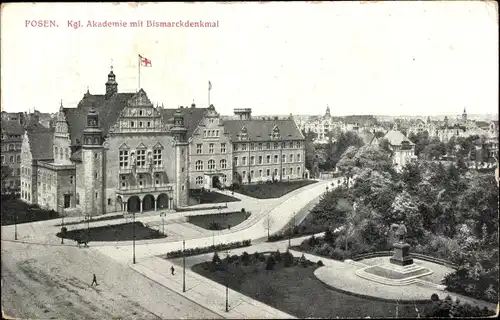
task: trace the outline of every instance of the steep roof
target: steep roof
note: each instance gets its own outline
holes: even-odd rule
[[[1,120],[1,130],[8,134],[17,135],[21,135],[24,133],[24,129],[22,125],[16,120]]]
[[[173,123],[173,116],[176,111],[180,110],[184,117],[184,124],[187,129],[187,137],[191,137],[194,131],[197,127],[200,122],[203,118],[206,110],[206,108],[189,108],[185,108],[175,109],[163,109],[163,117],[164,123]]]
[[[91,108],[94,108],[99,114],[99,123],[104,136],[107,134],[110,127],[115,123],[123,109],[127,106],[127,103],[136,93],[116,93],[107,100],[105,95],[95,95],[87,93],[78,104],[77,108],[63,108],[68,125],[72,144],[75,145],[77,139],[81,142],[81,135],[86,125],[86,117]]]
[[[246,128],[248,136],[248,141],[269,141],[270,137],[272,136],[274,127],[277,126],[280,134],[283,140],[303,140],[304,138],[293,119],[271,120],[252,119],[250,120],[224,120],[225,131],[230,134],[232,141],[239,141],[238,137],[243,127]]]
[[[32,160],[47,160],[53,158],[53,137],[54,129],[46,128],[39,124],[34,124],[27,127],[26,131],[28,136],[30,148],[32,155]]]
[[[409,145],[414,145],[414,143],[413,143],[409,140],[407,138],[404,134],[399,131],[393,130],[391,130],[385,134],[384,138],[388,140],[391,145],[400,145],[405,141],[409,143]]]

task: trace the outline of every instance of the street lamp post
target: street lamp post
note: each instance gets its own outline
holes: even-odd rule
[[[228,312],[229,312],[228,294],[229,278],[229,276],[226,281],[226,292],[225,307],[225,311]],[[225,251],[228,261],[229,259],[230,250]],[[227,271],[229,275],[229,270],[227,270]]]
[[[15,240],[18,240],[17,227],[17,212],[14,216],[15,224]]]
[[[162,234],[165,235],[164,228],[164,217],[167,215],[165,214],[167,213],[163,212],[159,214],[161,215],[160,216],[162,220]]]
[[[61,231],[63,230],[64,226],[64,208],[61,207]],[[63,231],[61,234],[61,244],[64,244],[64,237],[65,235]]]
[[[137,263],[136,262],[135,245],[135,237],[136,239],[135,230],[135,210],[133,213],[133,264]]]
[[[183,240],[183,292],[186,292],[185,275],[185,240]]]

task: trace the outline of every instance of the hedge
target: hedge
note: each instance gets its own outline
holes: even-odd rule
[[[243,247],[247,247],[251,245],[251,240],[245,240],[225,244],[224,243],[210,246],[206,247],[198,247],[184,250],[179,250],[168,252],[166,255],[167,258],[176,258],[186,256],[190,256],[203,254],[220,251],[234,249]]]

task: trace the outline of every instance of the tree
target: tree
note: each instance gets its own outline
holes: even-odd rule
[[[266,270],[273,270],[276,263],[272,255],[269,255],[267,259],[266,266]]]
[[[293,265],[293,260],[294,258],[292,254],[287,250],[284,254],[283,257],[284,265],[285,267],[289,267]]]
[[[270,230],[272,227],[274,223],[274,221],[270,215],[268,214],[264,220],[263,221],[263,225],[264,227],[267,231],[267,239],[269,242],[270,234]]]

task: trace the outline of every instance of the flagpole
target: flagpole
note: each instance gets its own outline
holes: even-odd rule
[[[211,82],[209,81],[208,96],[208,107],[210,107],[210,96],[211,86]]]
[[[139,91],[141,87],[140,86],[140,71],[141,61],[141,57],[142,56],[138,55],[138,91]]]

